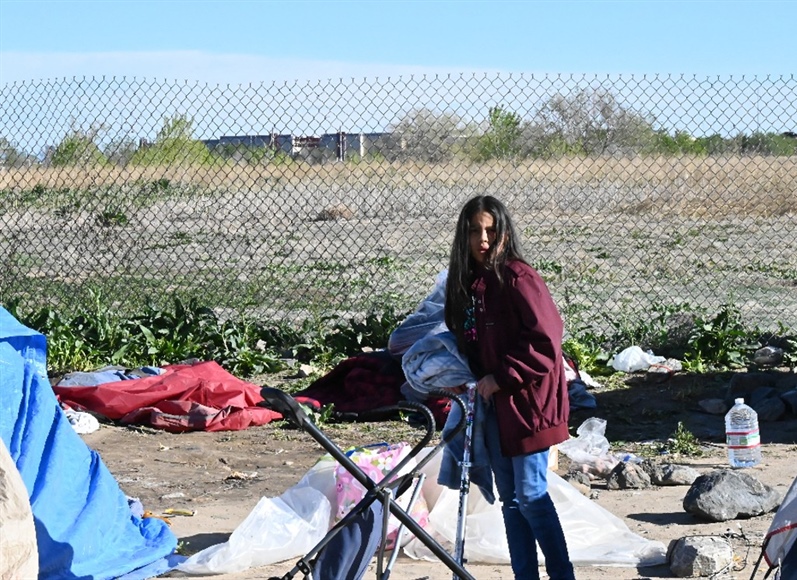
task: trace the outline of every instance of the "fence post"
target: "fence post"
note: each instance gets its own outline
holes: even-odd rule
[[[346,150],[347,146],[346,141],[346,133],[339,130],[337,138],[337,157],[338,161],[346,161]]]

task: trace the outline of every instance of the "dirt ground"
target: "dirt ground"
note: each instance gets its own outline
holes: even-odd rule
[[[104,423],[98,431],[82,436],[89,446],[96,449],[127,495],[139,498],[145,509],[162,516],[169,508],[193,511],[194,516],[170,516],[172,529],[180,540],[181,549],[188,554],[227,540],[231,532],[243,521],[261,497],[276,497],[296,483],[324,452],[309,435],[280,423],[233,432],[172,434],[144,427],[125,427]],[[589,416],[607,419],[606,435],[616,451],[653,454],[658,461],[690,464],[703,474],[726,466],[722,416],[703,413],[696,404],[700,399],[724,396],[729,375],[643,374],[629,375],[624,389],[594,389],[599,408],[572,412],[571,433]],[[773,514],[719,523],[705,523],[686,513],[681,504],[688,487],[653,487],[641,490],[607,490],[605,483],[594,483],[589,497],[624,521],[632,532],[668,545],[674,540],[691,535],[726,535],[735,549],[735,569],[722,578],[749,579]],[[761,424],[764,462],[748,472],[784,496],[797,473],[797,417]],[[325,425],[323,429],[339,446],[385,441],[414,440],[418,432],[404,423],[387,421],[380,423]],[[637,569],[624,567],[578,567],[575,574],[579,580],[654,578],[674,578],[667,565]],[[417,580],[452,577],[444,564],[416,561],[402,555],[390,575],[396,580]],[[658,448],[676,431],[679,421],[700,440],[703,456],[655,455]],[[285,562],[217,577],[224,580],[265,578],[290,572],[297,558]],[[466,568],[479,580],[495,580],[513,577],[508,565],[469,563]],[[561,453],[557,472],[564,476],[570,463]],[[764,578],[763,569],[754,578]]]

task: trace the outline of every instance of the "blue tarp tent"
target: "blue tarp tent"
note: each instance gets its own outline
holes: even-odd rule
[[[177,538],[160,519],[140,519],[131,512],[127,498],[97,453],[89,448],[75,432],[59,406],[46,375],[46,341],[43,335],[26,327],[0,306],[0,438],[7,447],[28,491],[34,519],[39,556],[39,579],[85,579],[114,578],[126,575],[141,577],[158,574],[170,567],[164,561],[176,548]]]

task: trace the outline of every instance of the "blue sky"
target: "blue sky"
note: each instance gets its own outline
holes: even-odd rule
[[[645,1],[429,1],[239,1],[115,0],[75,1],[0,0],[0,84],[17,81],[78,77],[119,76],[240,84],[269,81],[401,76],[429,73],[495,72],[617,74],[790,75],[795,72],[794,38],[797,33],[797,1]]]

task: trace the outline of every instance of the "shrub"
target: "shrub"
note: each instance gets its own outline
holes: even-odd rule
[[[706,362],[715,367],[739,368],[745,365],[750,356],[757,347],[757,343],[752,337],[761,333],[757,331],[749,331],[745,329],[741,321],[741,314],[738,308],[730,304],[725,304],[717,314],[711,318],[697,318],[692,334],[688,340],[688,347],[685,356],[692,366],[692,370],[701,370]]]
[[[85,132],[79,130],[75,130],[64,138],[54,149],[50,158],[50,164],[56,167],[69,166],[100,166],[107,165],[108,161],[94,141],[95,135],[93,131]]]
[[[215,159],[203,142],[193,138],[192,120],[183,115],[181,115],[166,119],[153,144],[138,149],[131,159],[131,164],[144,165],[162,165],[188,163],[209,164]]]
[[[489,125],[487,131],[477,140],[474,153],[475,161],[486,161],[492,159],[509,159],[515,157],[521,153],[520,139],[522,134],[521,125],[521,119],[518,114],[507,111],[500,106],[489,109],[488,119]]]

